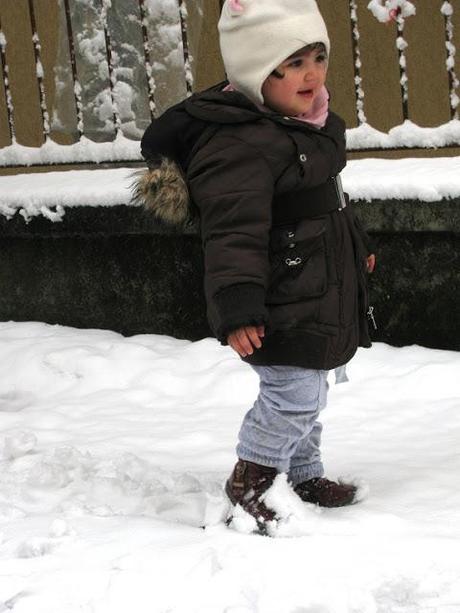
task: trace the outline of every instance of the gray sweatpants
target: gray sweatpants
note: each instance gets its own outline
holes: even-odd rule
[[[281,472],[287,472],[290,480],[295,484],[314,477],[321,477],[324,473],[320,451],[322,425],[317,420],[320,411],[326,406],[328,385],[327,380],[328,371],[289,366],[250,366],[258,373],[260,380],[259,395],[245,417],[239,433],[239,442],[236,449],[239,458],[266,466],[275,467]]]

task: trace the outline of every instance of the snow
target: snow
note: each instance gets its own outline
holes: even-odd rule
[[[80,141],[72,145],[60,145],[50,140],[40,147],[28,147],[15,143],[0,149],[0,166],[9,166],[20,165],[30,166],[36,164],[55,164],[89,162],[97,163],[115,161],[141,161],[140,146],[140,141],[128,139],[119,133],[113,141],[100,143],[96,143],[82,135]],[[113,123],[111,127],[113,132]]]
[[[397,11],[401,10],[401,16],[405,18],[416,14],[416,9],[413,3],[407,0],[372,0],[368,3],[367,7],[372,13],[376,19],[383,23],[387,23],[393,19]]]
[[[26,147],[16,142],[0,149],[0,166],[30,166],[36,164],[54,164],[88,162],[133,161],[141,161],[140,141],[128,138],[119,133],[114,141],[97,143],[83,136],[80,141],[72,145],[59,145],[50,139],[40,147]],[[347,150],[357,150],[369,148],[385,149],[392,148],[411,147],[434,148],[460,144],[460,120],[455,119],[436,127],[421,127],[409,120],[385,133],[377,130],[367,123],[362,123],[359,127],[347,129]],[[107,130],[113,131],[112,104],[109,90],[102,90],[97,96],[96,112],[105,123]],[[363,92],[359,86],[358,93],[359,109],[363,107]],[[456,108],[458,98],[453,90],[451,94],[451,105]],[[127,100],[128,120],[133,118]],[[161,70],[162,66],[154,63],[155,70]],[[137,138],[140,133],[138,128],[135,133]],[[361,113],[360,120],[364,120],[365,116]],[[127,89],[124,83],[122,88]],[[11,104],[10,110],[14,111]]]
[[[434,202],[450,198],[458,198],[460,194],[460,156],[450,158],[410,158],[394,160],[370,158],[349,161],[341,174],[345,190],[349,193],[351,200],[384,200],[391,199],[402,200],[407,199],[425,202]]]
[[[24,216],[26,220],[38,215],[52,216],[54,221],[60,221],[65,213],[64,208],[84,205],[89,206],[112,206],[129,203],[131,196],[130,186],[133,180],[133,169],[123,168],[119,169],[91,170],[71,170],[59,172],[28,174],[20,174],[0,177],[0,213],[10,217],[18,211]],[[60,207],[58,211],[52,211],[52,207]]]
[[[39,215],[44,215],[54,221],[59,221],[63,218],[66,208],[78,206],[112,206],[131,203],[131,187],[136,169],[130,168],[119,169],[87,170],[9,175],[0,177],[0,214],[10,218],[19,212],[26,220]],[[460,157],[447,157],[445,158],[408,158],[397,160],[370,158],[349,161],[341,174],[345,190],[349,193],[351,200],[418,200],[422,202],[435,202],[444,199],[460,197]]]
[[[356,128],[351,128],[346,131],[347,144],[347,150],[358,150],[368,148],[386,149],[390,148],[413,147],[434,148],[452,145],[456,145],[460,143],[460,120],[454,119],[446,123],[436,127],[421,127],[409,120],[405,120],[402,124],[394,127],[388,133],[384,133],[375,129],[369,124],[365,123]]]
[[[445,45],[447,50],[446,67],[449,73],[451,89],[450,94],[450,99],[451,107],[454,113],[454,117],[458,120],[458,113],[457,109],[459,105],[460,101],[456,91],[460,84],[455,71],[455,62],[456,48],[454,44],[454,26],[452,17],[453,15],[453,8],[450,2],[445,1],[441,8],[441,12],[444,16],[446,21],[446,41]]]
[[[360,36],[358,19],[357,6],[356,0],[350,0],[350,16],[352,24],[352,31],[354,42],[353,48],[355,71],[355,79],[354,77],[356,96],[356,105],[359,124],[366,123],[367,119],[364,110],[364,91],[361,86],[362,80],[360,69],[362,65],[359,44]]]
[[[454,11],[450,1],[445,1],[441,7],[441,13],[446,16],[452,16]]]
[[[387,24],[393,20],[397,22],[397,29],[398,35],[396,39],[396,47],[399,53],[399,64],[401,72],[400,82],[402,91],[402,97],[403,103],[407,103],[408,99],[408,77],[406,73],[406,58],[404,53],[408,46],[407,42],[402,35],[404,30],[405,23],[405,19],[410,16],[416,14],[416,9],[414,5],[407,0],[371,0],[368,5],[368,8],[379,21]],[[404,115],[406,120],[407,111],[404,107]]]
[[[460,354],[415,346],[396,348],[378,343],[369,350],[360,350],[348,367],[349,383],[331,385],[328,408],[323,412],[323,454],[328,476],[351,475],[369,489],[362,501],[343,509],[322,509],[298,503],[281,474],[268,494],[286,518],[274,539],[248,534],[245,519],[229,530],[222,521],[229,509],[221,488],[235,461],[234,448],[241,419],[257,395],[258,376],[231,351],[210,337],[194,343],[159,335],[122,336],[110,331],[75,329],[38,323],[0,322],[0,579],[0,611],[20,613],[371,613],[457,613],[460,609],[460,515],[458,428]]]
[[[44,71],[43,66],[40,60],[41,59],[37,59],[36,64],[36,72],[37,78],[42,79],[44,78]]]

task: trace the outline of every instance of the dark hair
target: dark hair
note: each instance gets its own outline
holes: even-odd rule
[[[327,55],[327,50],[325,45],[321,42],[317,42],[305,46],[295,52],[286,58],[287,59],[294,57],[302,53],[313,51],[317,51],[319,53],[326,53]],[[285,74],[282,74],[276,69],[272,71],[271,75],[279,79],[283,79]]]

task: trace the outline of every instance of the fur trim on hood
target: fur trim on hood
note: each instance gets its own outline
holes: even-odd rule
[[[195,217],[191,204],[188,188],[182,172],[178,164],[170,159],[164,157],[157,166],[133,173],[134,180],[131,186],[133,196],[132,200],[134,204],[141,205],[158,219],[168,225],[177,226],[183,226],[193,222]]]
[[[204,92],[195,94],[170,108],[152,122],[145,132],[141,141],[141,151],[149,169],[134,172],[131,188],[133,204],[141,205],[159,221],[170,227],[182,228],[195,225],[199,218],[199,210],[191,199],[186,181],[187,168],[193,156],[212,136],[222,124],[251,122],[260,117],[260,110],[239,92],[220,92],[229,83],[225,81]]]

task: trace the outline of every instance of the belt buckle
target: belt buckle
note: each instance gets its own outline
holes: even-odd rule
[[[347,205],[344,193],[342,182],[340,175],[341,174],[337,174],[333,179],[334,184],[339,204],[338,210],[340,211],[344,209]]]

